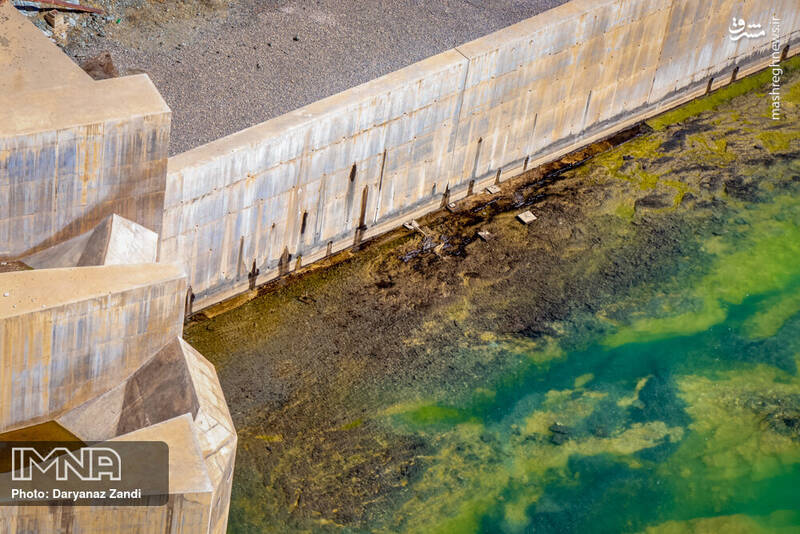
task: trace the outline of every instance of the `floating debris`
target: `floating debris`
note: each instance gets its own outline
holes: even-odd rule
[[[527,225],[538,219],[531,211],[527,210],[517,215],[517,219],[524,224]]]
[[[497,185],[492,185],[488,187],[487,187],[485,191],[489,194],[496,194],[500,192],[501,190],[499,186]]]
[[[455,212],[456,210],[456,204],[453,202],[451,202],[446,205],[446,209],[451,212]]]
[[[479,230],[478,235],[483,241],[487,242],[493,239],[494,237],[490,232],[483,230],[485,231],[480,231]]]

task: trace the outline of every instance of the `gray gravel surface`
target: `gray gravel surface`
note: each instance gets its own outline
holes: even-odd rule
[[[228,6],[213,3],[218,0],[127,1],[111,6],[101,31],[91,23],[82,38],[75,39],[66,49],[77,61],[108,49],[121,73],[148,72],[173,112],[170,154],[182,152],[313,102],[517,22],[562,3],[566,0],[236,0]]]

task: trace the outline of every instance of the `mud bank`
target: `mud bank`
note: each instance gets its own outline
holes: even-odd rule
[[[735,485],[739,479],[719,474],[757,469],[776,489],[798,482],[800,395],[796,364],[800,348],[788,337],[799,325],[794,287],[799,282],[800,234],[800,75],[796,58],[784,79],[784,120],[771,121],[763,77],[751,77],[650,122],[647,133],[557,174],[535,170],[504,186],[500,196],[480,195],[458,205],[455,213],[437,213],[420,222],[425,234],[396,232],[329,266],[281,280],[235,310],[198,316],[186,327],[185,338],[216,365],[240,438],[230,522],[232,532],[344,531],[413,532],[523,531],[535,527],[577,532],[589,523],[607,531],[661,530],[754,524],[773,528],[796,525],[797,515],[763,507],[760,495],[747,500],[719,480]],[[612,502],[582,487],[605,487],[614,496],[634,495],[633,503],[602,521],[593,515]],[[678,514],[681,503],[695,498],[708,491],[717,499]],[[746,450],[726,455],[733,435],[748,435]],[[538,219],[526,227],[515,220],[516,213],[530,208]],[[730,414],[728,427],[708,414]],[[739,502],[759,504],[744,516]],[[735,332],[726,345],[720,328]]]

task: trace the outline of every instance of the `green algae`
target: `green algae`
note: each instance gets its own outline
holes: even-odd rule
[[[607,438],[588,436],[558,445],[537,437],[542,432],[551,433],[533,421],[552,421],[555,412],[568,415],[564,422],[575,424],[589,416],[603,396],[588,391],[576,397],[571,391],[551,391],[542,410],[536,410],[526,416],[527,424],[512,429],[511,434],[476,423],[457,424],[452,430],[437,436],[438,453],[428,460],[429,466],[422,478],[415,485],[416,493],[395,515],[395,524],[386,531],[460,533],[480,532],[486,517],[494,509],[507,532],[523,532],[529,525],[527,510],[539,500],[549,481],[567,474],[569,461],[572,456],[605,454],[621,458],[664,441],[680,441],[683,432],[680,428],[668,426],[662,422],[638,423]],[[503,495],[513,488],[514,499],[507,502]]]
[[[648,158],[656,158],[662,155],[659,151],[659,147],[663,144],[663,140],[656,136],[650,136],[648,135],[635,138],[610,151],[597,156],[587,165],[577,171],[580,174],[591,174],[595,169],[599,168],[603,169],[613,176],[625,176],[625,174],[620,172],[624,165],[629,160]],[[637,167],[639,171],[642,168]]]
[[[701,133],[691,135],[686,138],[689,142],[690,148],[698,151],[696,158],[703,158],[706,162],[721,166],[730,163],[736,159],[736,155],[728,150],[728,142],[724,137],[720,138],[715,138],[706,134]]]
[[[792,141],[800,138],[800,131],[793,132],[773,131],[763,131],[758,134],[758,137],[770,153],[788,152],[790,150]]]
[[[436,405],[425,405],[408,412],[401,414],[401,417],[411,424],[422,425],[445,424],[451,424],[465,421],[469,419],[469,415],[463,411],[453,407]]]
[[[667,186],[672,188],[676,191],[675,195],[673,199],[673,207],[676,208],[680,205],[683,199],[686,194],[692,191],[692,190],[686,183],[675,180],[662,179],[660,183]]]
[[[649,126],[657,131],[663,130],[668,126],[682,122],[706,112],[713,111],[734,99],[761,89],[766,85],[770,83],[773,75],[772,70],[768,69],[754,75],[736,81],[709,94],[646,121]],[[800,67],[800,56],[796,56],[781,63],[784,72],[788,74],[793,72]]]
[[[750,516],[742,514],[738,514],[714,517],[705,517],[680,521],[674,520],[647,527],[641,534],[716,534],[720,533],[731,534],[788,534],[795,533],[800,522],[800,513],[793,510],[780,510],[766,516]]]
[[[625,220],[629,220],[633,218],[635,214],[635,208],[633,204],[629,202],[623,202],[618,204],[614,211],[615,215]]]
[[[788,320],[800,312],[800,286],[794,292],[787,294],[781,294],[767,298],[759,305],[757,311],[743,323],[742,328],[745,335],[751,339],[764,339],[775,335]]]
[[[507,303],[541,299],[539,266],[527,256],[478,241],[463,259],[440,258],[436,264],[455,263],[460,272],[453,283],[442,277],[441,303],[419,308],[420,323],[404,331],[403,358],[414,352],[429,354],[429,361],[408,385],[389,375],[379,386],[379,394],[354,393],[346,410],[336,411],[332,421],[315,417],[301,432],[325,437],[309,444],[267,425],[269,434],[241,435],[239,464],[251,466],[256,452],[268,447],[267,457],[282,464],[260,472],[251,469],[234,484],[233,532],[290,531],[416,533],[525,532],[792,532],[800,523],[793,498],[800,483],[800,443],[792,421],[800,421],[798,271],[800,212],[795,181],[799,163],[744,151],[759,140],[755,128],[720,138],[712,132],[688,130],[685,146],[668,147],[669,133],[662,130],[637,138],[564,175],[571,197],[558,211],[536,206],[543,219],[556,218],[588,196],[587,183],[604,191],[589,223],[619,234],[609,242],[590,237],[582,249],[563,239],[557,226],[550,227],[555,237],[536,253],[544,255],[567,248],[586,262],[567,276],[589,278],[605,271],[623,277],[624,246],[643,237],[633,229],[654,225],[650,247],[672,246],[678,259],[673,265],[647,248],[630,267],[639,273],[609,290],[600,283],[581,290],[612,293],[606,301],[576,298],[576,311],[548,314],[528,330],[524,320],[498,321],[515,313]],[[490,231],[515,245],[529,247],[534,229],[518,226],[511,213],[497,216]],[[737,102],[735,113],[719,105],[720,129],[731,130],[728,119],[758,123],[753,114],[762,97],[756,94]],[[668,194],[675,191],[671,207],[640,210],[637,201],[646,194]],[[425,380],[435,361],[449,361],[457,380]],[[493,277],[478,277],[473,262],[476,255],[491,255],[498,268]],[[413,459],[400,465],[392,458],[402,442],[412,443]],[[512,283],[506,273],[527,260],[529,275]],[[356,313],[335,299],[329,317]],[[709,162],[727,167],[722,172],[684,169]],[[388,487],[360,486],[366,482],[391,477],[403,471]],[[442,275],[426,263],[418,280]],[[371,346],[370,362],[389,357]],[[365,448],[347,449],[351,439],[369,443]],[[561,278],[546,278],[541,285],[563,285]],[[371,278],[358,271],[359,283],[371,284]],[[370,364],[353,365],[353,378]],[[299,403],[300,389],[285,404]],[[287,510],[265,513],[266,506],[282,507]],[[260,437],[285,434],[280,442]],[[335,501],[327,509],[319,494]],[[297,465],[307,466],[311,474],[298,473]],[[734,178],[746,177],[740,191]],[[310,389],[320,395],[316,377]],[[281,372],[295,372],[291,362]],[[389,290],[379,298],[392,300]]]
[[[348,430],[352,430],[358,428],[362,425],[364,424],[364,422],[363,418],[359,418],[346,424],[341,427],[341,430],[347,431]]]
[[[800,199],[792,196],[781,196],[755,213],[749,212],[742,215],[752,228],[745,239],[731,245],[727,253],[720,251],[708,272],[690,292],[697,309],[666,317],[651,317],[634,320],[606,338],[604,344],[610,347],[618,346],[638,340],[651,341],[667,337],[692,334],[703,331],[724,321],[727,316],[726,306],[741,303],[748,296],[779,291],[790,286],[800,275],[797,258],[800,258],[800,222],[783,216],[789,213],[800,213]],[[721,244],[712,237],[709,249],[720,250]],[[775,318],[781,316],[776,311]]]

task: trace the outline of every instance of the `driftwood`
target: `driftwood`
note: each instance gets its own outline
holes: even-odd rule
[[[99,14],[104,14],[104,10],[100,9],[71,3],[60,0],[25,0],[28,2],[39,4],[43,4],[47,6],[54,6],[60,8],[69,10]]]

